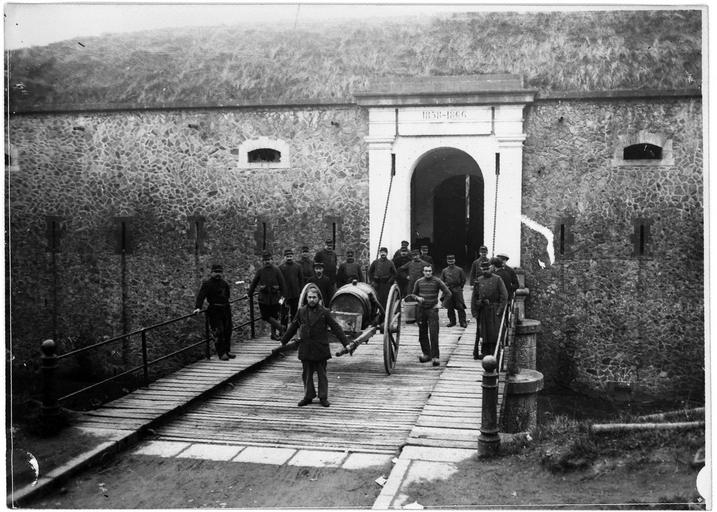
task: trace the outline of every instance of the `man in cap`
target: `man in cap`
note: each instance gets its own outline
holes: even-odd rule
[[[355,280],[359,282],[364,282],[363,275],[360,264],[354,261],[354,251],[349,248],[346,252],[346,261],[339,266],[337,273],[337,288],[347,284],[351,283]]]
[[[415,282],[412,295],[419,303],[417,315],[417,322],[419,326],[419,341],[423,353],[419,358],[420,363],[432,361],[433,366],[439,366],[440,362],[438,313],[439,303],[439,293],[443,291],[443,300],[450,300],[451,292],[443,281],[433,276],[433,267],[424,261],[423,276]]]
[[[458,312],[458,317],[461,327],[467,327],[465,308],[466,308],[463,296],[463,287],[466,281],[465,273],[462,268],[455,266],[455,255],[449,254],[446,258],[448,266],[443,269],[440,278],[451,291],[451,297],[445,301],[449,322],[446,327],[451,327],[456,325],[456,309]]]
[[[337,256],[334,250],[334,242],[331,238],[325,240],[325,248],[317,252],[314,257],[314,262],[319,262],[324,264],[324,274],[331,281],[332,285],[336,285],[337,260]]]
[[[299,297],[304,284],[300,266],[293,261],[294,254],[292,249],[286,249],[284,252],[285,261],[279,267],[286,283],[286,288],[285,301],[282,310],[282,315],[281,322],[285,329],[289,321],[296,315],[298,308]]]
[[[308,283],[310,279],[314,276],[314,269],[313,265],[314,263],[310,256],[309,250],[308,246],[302,246],[300,258],[297,262],[301,269],[302,277],[302,283],[304,284]]]
[[[401,274],[406,276],[407,282],[407,292],[411,293],[415,282],[423,276],[423,268],[426,262],[420,258],[420,254],[418,250],[415,249],[411,251],[411,260],[400,267],[398,270]]]
[[[216,352],[220,360],[227,360],[236,356],[230,352],[230,342],[232,330],[232,316],[229,302],[230,294],[230,285],[222,278],[223,270],[222,264],[212,264],[209,278],[203,282],[196,297],[194,314],[199,313],[205,300],[209,303],[206,312],[210,328],[215,341]]]
[[[408,254],[409,252],[409,242],[404,240],[400,242],[400,248],[396,251],[395,252],[392,258],[392,262],[393,260],[395,265],[396,259],[399,255],[400,257],[401,252],[405,250],[405,253]]]
[[[485,261],[480,264],[482,275],[477,277],[473,290],[471,302],[471,315],[476,318],[478,324],[473,354],[474,359],[480,359],[487,355],[492,355],[496,346],[502,314],[508,300],[508,292],[502,279],[490,271],[491,266],[489,261]],[[479,346],[482,337],[482,351],[479,353]]]
[[[314,276],[309,281],[309,283],[313,283],[319,289],[324,306],[329,307],[331,299],[333,296],[335,288],[333,284],[328,277],[324,275],[324,264],[320,262],[314,262]]]
[[[322,406],[329,407],[328,394],[327,362],[331,357],[328,329],[330,329],[343,345],[347,346],[349,342],[343,330],[332,316],[328,308],[320,304],[317,289],[313,286],[308,288],[306,295],[306,304],[301,307],[289,326],[281,341],[282,345],[286,344],[298,330],[300,334],[300,342],[298,346],[298,357],[302,363],[302,378],[304,385],[304,397],[296,404],[300,407],[310,404],[317,395],[313,374],[317,372],[318,384],[318,397]]]
[[[388,248],[382,247],[379,250],[379,258],[372,262],[368,270],[368,279],[370,283],[376,291],[378,302],[385,308],[386,303],[390,289],[395,280],[397,273],[396,269],[392,261],[387,258],[388,252]]]
[[[520,288],[519,279],[518,281],[517,275],[513,268],[509,267],[507,263],[509,257],[504,253],[497,253],[496,258],[502,263],[502,267],[507,275],[510,283],[510,285],[506,284],[509,294],[509,301],[513,298],[516,290]]]
[[[517,277],[514,272],[511,274],[506,267],[502,259],[496,256],[490,260],[492,271],[494,274],[499,276],[503,281],[506,287],[508,294],[508,301],[512,300],[513,296],[518,285],[517,281]],[[513,277],[515,277],[515,281],[513,281]]]
[[[481,263],[490,261],[487,255],[488,251],[487,247],[482,244],[479,248],[479,256],[472,263],[471,268],[469,274],[468,281],[470,285],[474,285],[475,281],[482,273],[481,268]]]
[[[408,278],[405,272],[401,272],[399,269],[406,264],[412,259],[407,247],[408,242],[405,242],[406,246],[403,246],[404,242],[402,242],[402,246],[393,258],[394,265],[397,270],[397,274],[396,281],[400,289],[402,298],[406,296],[408,292]]]
[[[264,251],[262,255],[262,267],[258,269],[248,291],[250,297],[254,295],[255,289],[259,291],[258,303],[262,320],[268,322],[271,326],[271,339],[278,341],[283,330],[280,320],[280,299],[286,296],[286,283],[280,269],[273,264],[272,256],[268,251]]]
[[[433,267],[434,267],[434,263],[433,259],[429,254],[429,248],[427,244],[424,244],[420,246],[420,256],[422,260],[428,263]]]

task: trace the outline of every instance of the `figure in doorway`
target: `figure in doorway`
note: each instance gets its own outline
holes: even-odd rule
[[[471,300],[471,315],[476,318],[477,324],[476,336],[473,353],[474,359],[481,359],[487,355],[492,355],[495,349],[498,337],[502,313],[508,301],[508,292],[502,279],[491,272],[490,261],[485,261],[480,264],[482,274],[476,279]]]
[[[451,254],[446,256],[447,266],[443,270],[441,274],[440,279],[444,282],[451,292],[450,298],[445,301],[449,322],[446,327],[452,327],[456,325],[456,310],[458,314],[458,319],[460,326],[464,328],[467,326],[465,309],[466,308],[463,296],[463,290],[466,280],[465,272],[459,267],[455,265],[455,255]]]
[[[258,269],[248,291],[248,296],[252,297],[257,289],[258,291],[258,301],[261,317],[265,321],[269,323],[271,327],[271,339],[275,340],[279,340],[283,331],[280,321],[281,298],[286,296],[286,284],[281,270],[273,264],[272,254],[265,250],[262,255],[262,267]]]

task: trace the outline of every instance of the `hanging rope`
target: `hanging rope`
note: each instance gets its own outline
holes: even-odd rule
[[[493,231],[491,256],[495,255],[495,242],[497,219],[498,191],[500,171],[500,153],[495,153],[496,163],[496,173],[495,190],[494,213]]]
[[[382,241],[382,237],[384,229],[388,206],[391,192],[393,179],[395,174],[395,154],[391,153],[392,161],[391,175],[390,179],[389,186],[384,212],[377,250],[376,259],[378,259],[380,255],[380,249]]]

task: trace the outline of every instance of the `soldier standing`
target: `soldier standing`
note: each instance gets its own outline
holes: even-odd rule
[[[513,268],[509,267],[507,263],[509,258],[506,254],[502,253],[498,253],[496,257],[502,264],[502,268],[503,268],[508,277],[510,284],[506,283],[509,295],[509,301],[513,298],[516,290],[520,288],[519,279],[518,281],[517,275]],[[501,267],[497,265],[497,269]]]
[[[282,273],[278,267],[274,265],[271,254],[266,250],[262,255],[263,266],[258,269],[248,291],[250,298],[258,287],[259,295],[258,300],[261,318],[271,325],[271,339],[276,340],[280,340],[280,335],[283,331],[280,321],[280,298],[286,296],[286,284]]]
[[[425,245],[425,244],[420,246],[420,256],[422,260],[428,263],[433,267],[434,267],[434,262],[432,257],[428,254],[429,249],[428,245]]]
[[[419,251],[415,249],[411,251],[412,260],[400,267],[399,271],[406,276],[408,282],[407,285],[407,292],[411,294],[415,282],[423,276],[423,268],[426,262],[420,258]]]
[[[298,264],[300,266],[302,275],[302,283],[307,284],[314,275],[314,269],[313,265],[314,263],[310,256],[309,252],[309,248],[306,246],[302,246],[301,251],[301,255]]]
[[[335,288],[328,277],[324,275],[324,264],[320,262],[314,262],[314,276],[308,282],[315,284],[320,291],[324,306],[328,307],[333,296]]]
[[[302,276],[301,267],[293,261],[294,254],[292,249],[287,249],[284,251],[285,261],[279,267],[286,283],[286,289],[284,309],[288,309],[288,315],[282,315],[282,324],[285,328],[289,321],[294,318],[298,310],[299,297],[304,284]]]
[[[490,265],[489,261],[483,261],[480,267],[483,274],[476,279],[472,294],[471,309],[472,316],[476,318],[478,324],[473,354],[474,359],[481,359],[485,356],[493,354],[497,342],[502,314],[508,299],[508,293],[502,278],[490,272]],[[479,354],[479,345],[482,337],[482,350]]]
[[[408,254],[409,252],[409,242],[404,240],[399,244],[401,244],[399,249],[394,253],[392,260],[396,264],[396,259],[400,256],[401,252],[405,250],[405,253]],[[396,265],[396,267],[397,269],[399,265]],[[402,264],[407,262],[407,261],[402,263]]]
[[[337,256],[334,250],[334,244],[332,239],[325,239],[325,248],[317,252],[314,257],[314,262],[319,262],[324,264],[324,274],[331,281],[332,285],[336,285],[337,260]]]
[[[458,319],[461,327],[467,327],[465,308],[466,308],[463,296],[463,287],[466,281],[465,273],[462,268],[455,266],[455,255],[450,254],[446,256],[448,266],[443,269],[440,278],[451,291],[451,298],[445,301],[449,322],[446,327],[451,327],[456,325],[456,309],[458,312]]]
[[[472,263],[470,271],[468,280],[470,285],[474,285],[475,281],[481,274],[481,262],[489,262],[487,255],[488,250],[486,246],[482,245],[479,248],[479,256]]]
[[[317,373],[318,383],[318,397],[322,406],[329,407],[328,394],[327,361],[331,358],[331,354],[327,328],[331,329],[344,347],[350,344],[342,329],[333,317],[327,308],[319,304],[319,299],[316,287],[310,287],[306,294],[307,304],[301,307],[289,326],[281,341],[282,345],[286,344],[298,330],[300,334],[300,342],[298,348],[298,357],[302,363],[302,378],[304,386],[304,398],[296,404],[300,407],[310,404],[317,395],[312,374]]]
[[[408,278],[405,272],[399,270],[402,266],[412,260],[407,247],[402,246],[392,260],[397,271],[396,281],[400,289],[402,298],[406,296],[408,292]]]
[[[222,278],[223,268],[221,264],[212,264],[209,278],[203,282],[196,297],[194,314],[199,313],[206,298],[208,305],[206,314],[215,342],[216,351],[220,360],[226,360],[237,357],[230,352],[230,342],[232,330],[232,316],[229,302],[230,294],[230,285]]]
[[[388,260],[387,256],[388,252],[387,248],[381,247],[379,251],[379,258],[373,261],[370,266],[368,272],[368,279],[370,283],[376,291],[377,297],[380,304],[385,305],[387,300],[390,289],[397,276],[397,271],[392,261]]]
[[[424,262],[423,277],[416,281],[413,288],[413,294],[419,303],[417,322],[419,326],[419,341],[423,354],[419,359],[421,363],[431,361],[434,367],[440,365],[438,312],[439,304],[439,292],[443,291],[443,301],[451,298],[451,292],[443,281],[433,276],[433,269],[431,265]]]
[[[339,266],[337,273],[337,288],[347,284],[351,283],[355,280],[362,283],[364,280],[360,264],[354,261],[354,251],[350,249],[346,251],[346,261]]]

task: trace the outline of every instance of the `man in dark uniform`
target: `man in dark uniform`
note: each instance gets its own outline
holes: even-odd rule
[[[297,331],[299,331],[300,341],[298,348],[298,357],[302,363],[302,378],[304,385],[304,398],[296,404],[300,407],[310,404],[317,395],[312,374],[317,373],[318,381],[318,397],[322,406],[329,407],[328,394],[327,361],[332,358],[327,328],[331,330],[345,348],[349,343],[347,337],[328,309],[319,304],[317,289],[312,287],[308,289],[306,296],[307,304],[301,307],[289,326],[281,341],[282,345],[286,344]]]
[[[400,289],[402,298],[408,294],[408,278],[406,273],[398,270],[404,265],[412,260],[407,247],[402,246],[392,260],[397,271],[396,281]]]
[[[509,272],[501,258],[495,257],[490,260],[491,265],[493,268],[493,273],[499,276],[503,281],[506,287],[508,294],[508,301],[512,300],[514,294],[518,287],[517,277],[514,272]]]
[[[508,300],[508,293],[502,279],[491,272],[489,261],[483,261],[480,266],[482,274],[476,279],[472,294],[471,307],[472,316],[476,318],[478,324],[473,354],[474,359],[481,359],[487,355],[492,355],[495,349],[498,337],[501,319],[504,308]],[[482,337],[482,350],[479,354],[479,345]]]
[[[420,246],[420,256],[422,260],[430,264],[434,270],[435,272],[435,267],[433,259],[429,254],[429,249],[428,245],[425,245],[425,244]]]
[[[258,300],[261,318],[271,325],[271,339],[278,341],[283,330],[280,320],[280,298],[286,296],[286,284],[282,273],[278,267],[273,264],[272,255],[266,250],[262,255],[263,266],[258,269],[248,291],[248,296],[253,296],[258,286],[259,295]]]
[[[405,253],[408,254],[409,252],[409,242],[404,240],[405,241],[401,241],[401,245],[399,249],[394,253],[392,260],[396,264],[396,258],[400,256],[401,252],[405,250]],[[398,268],[398,265],[395,267]],[[405,263],[408,261],[404,262]]]
[[[286,286],[285,302],[283,310],[286,314],[282,314],[282,324],[285,328],[289,321],[294,318],[298,310],[299,297],[301,293],[304,283],[302,277],[301,269],[299,265],[293,261],[294,254],[292,249],[287,249],[284,251],[285,261],[279,267],[285,280]]]
[[[333,296],[335,288],[328,277],[324,275],[324,264],[319,262],[314,262],[314,275],[308,282],[315,284],[321,293],[321,297],[324,306],[329,307],[331,299]]]
[[[346,251],[346,261],[339,266],[337,274],[337,288],[347,284],[351,283],[355,280],[362,283],[364,280],[360,264],[354,261],[354,251],[350,249]]]
[[[444,283],[433,275],[433,267],[424,261],[423,276],[415,282],[413,289],[413,295],[419,303],[417,319],[419,327],[419,341],[423,353],[419,358],[420,363],[432,361],[433,366],[440,366],[438,310],[439,305],[439,293],[443,291],[443,301],[451,299],[452,293]]]
[[[511,285],[509,286],[506,284],[509,294],[509,300],[513,298],[516,290],[520,288],[520,284],[516,273],[512,267],[508,266],[507,262],[509,258],[505,253],[499,253],[495,256],[502,262],[502,267],[508,275]]]
[[[387,248],[381,247],[379,251],[379,258],[373,261],[370,266],[368,272],[368,278],[369,282],[376,291],[378,301],[385,307],[389,291],[397,276],[397,271],[392,261],[388,260],[387,256],[388,252]]]
[[[334,250],[333,239],[326,239],[325,244],[325,248],[317,252],[314,258],[314,262],[319,262],[324,264],[324,274],[331,281],[332,285],[336,285],[337,260],[337,256]]]
[[[302,246],[301,251],[301,255],[299,261],[297,262],[301,269],[302,277],[302,282],[305,286],[314,275],[314,269],[313,265],[314,263],[310,256],[309,252],[309,248],[306,246]]]
[[[446,258],[448,266],[442,270],[440,278],[451,291],[451,298],[445,301],[449,322],[446,327],[451,327],[456,325],[456,309],[458,312],[458,317],[460,326],[465,328],[467,326],[465,309],[466,308],[463,296],[463,287],[466,281],[466,277],[463,269],[455,265],[455,255],[449,254]]]
[[[479,256],[472,263],[468,279],[469,284],[472,286],[474,285],[475,281],[482,273],[481,268],[481,263],[485,262],[489,262],[487,255],[488,250],[486,246],[483,245],[479,247]]]
[[[402,274],[406,276],[408,282],[407,285],[407,292],[411,294],[415,282],[423,276],[423,268],[426,262],[420,258],[420,254],[418,250],[415,249],[411,251],[411,260],[398,269]]]
[[[232,317],[229,303],[230,293],[229,284],[222,278],[223,268],[221,264],[212,264],[209,278],[203,282],[196,297],[194,314],[199,313],[205,300],[209,303],[206,312],[210,328],[215,341],[216,352],[220,360],[227,360],[236,356],[230,352],[230,342],[232,330]]]

